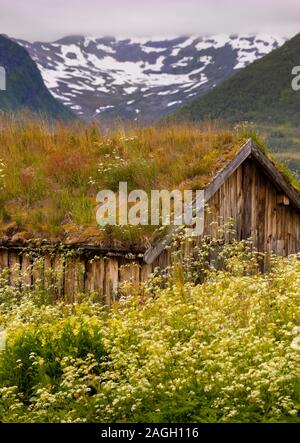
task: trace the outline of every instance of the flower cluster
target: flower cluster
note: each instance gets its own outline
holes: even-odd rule
[[[299,421],[300,390],[300,351],[295,342],[300,320],[300,262],[296,256],[288,259],[271,258],[272,265],[268,273],[262,274],[243,246],[235,245],[241,251],[236,254],[226,252],[224,269],[210,269],[200,285],[191,280],[180,279],[174,271],[164,282],[164,290],[156,281],[143,288],[135,288],[109,311],[86,295],[76,305],[38,303],[27,294],[8,301],[9,290],[1,279],[0,304],[0,324],[5,327],[7,335],[7,350],[0,355],[0,422],[69,422],[160,421],[164,422]]]

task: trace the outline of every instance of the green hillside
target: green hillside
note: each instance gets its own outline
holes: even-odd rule
[[[52,118],[65,120],[75,118],[75,116],[52,96],[44,84],[40,73],[37,67],[30,57],[26,50],[16,43],[5,37],[0,35],[0,66],[5,68],[6,74],[6,91],[0,90],[0,111],[19,111],[23,109],[27,109],[33,112],[45,115]]]
[[[268,145],[277,153],[288,152],[296,153],[300,150],[300,91],[293,91],[291,84],[293,78],[292,71],[293,67],[300,65],[300,35],[299,33],[280,48],[275,50],[268,55],[248,66],[205,95],[195,99],[172,115],[178,120],[188,120],[197,121],[209,118],[215,119],[220,117],[233,123],[244,121],[254,122],[259,131],[266,137]],[[289,165],[296,169],[300,168],[299,156]]]
[[[207,117],[217,118],[222,117],[231,121],[250,120],[267,123],[274,125],[287,122],[294,126],[299,126],[300,108],[300,92],[295,92],[291,86],[292,76],[291,71],[294,66],[300,65],[300,33],[276,50],[245,68],[207,94],[191,102],[182,108],[176,113],[177,117],[186,118],[193,120],[198,120]]]

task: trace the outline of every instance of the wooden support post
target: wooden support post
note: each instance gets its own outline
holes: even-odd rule
[[[14,251],[10,251],[8,259],[9,263],[10,273],[10,285],[15,286],[19,284],[20,270],[20,257],[18,252]]]

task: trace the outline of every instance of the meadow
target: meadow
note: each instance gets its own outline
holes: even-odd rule
[[[88,243],[103,242],[109,244],[115,239],[125,244],[142,246],[149,243],[149,239],[154,233],[155,228],[138,226],[110,229],[100,229],[96,222],[96,195],[101,189],[118,190],[120,181],[127,181],[129,193],[132,189],[142,189],[149,193],[151,189],[201,189],[210,181],[217,171],[229,161],[249,136],[256,137],[251,128],[241,126],[233,129],[219,122],[214,123],[167,125],[148,127],[127,126],[119,125],[109,131],[93,124],[73,123],[55,124],[26,115],[0,117],[0,231],[3,238],[20,242],[33,238],[76,243]]]
[[[110,310],[98,302],[95,294],[78,294],[77,302],[71,305],[62,300],[52,301],[50,296],[51,288],[38,287],[32,288],[24,283],[14,288],[8,285],[6,270],[2,271],[0,281],[0,325],[6,330],[7,350],[0,352],[0,422],[300,422],[300,358],[299,335],[300,262],[297,256],[286,258],[271,257],[269,271],[263,274],[259,270],[260,254],[256,253],[248,242],[234,242],[219,251],[223,261],[222,269],[203,267],[205,256],[204,252],[184,263],[177,260],[165,279],[158,271],[143,287],[124,287],[122,297]],[[200,272],[203,277],[202,282],[197,282]]]

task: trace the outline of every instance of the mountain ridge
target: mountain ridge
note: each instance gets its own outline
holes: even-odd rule
[[[178,118],[186,118],[194,121],[206,118],[224,118],[230,121],[235,122],[246,120],[276,124],[281,124],[288,121],[292,125],[298,125],[299,119],[300,93],[293,90],[291,83],[293,78],[292,73],[293,67],[300,64],[300,32],[280,47],[245,68],[205,95],[197,98],[177,111],[174,115]]]
[[[218,34],[209,36],[189,36],[146,38],[91,37],[80,35],[67,36],[50,43],[19,41],[27,50],[39,68],[45,83],[53,96],[82,118],[87,120],[95,118],[105,120],[117,118],[152,121],[173,111],[198,95],[202,95],[222,82],[236,71],[280,46],[286,41],[286,37],[261,34],[232,35]]]
[[[184,120],[199,121],[207,119],[222,119],[234,123],[247,121],[253,124],[256,131],[265,138],[266,143],[275,154],[277,159],[283,162],[300,176],[300,91],[294,91],[292,87],[292,81],[295,76],[292,73],[293,68],[300,65],[300,34],[299,33],[283,45],[262,58],[241,70],[211,91],[185,105],[167,118],[171,120]]]
[[[3,35],[0,35],[0,66],[5,69],[6,85],[6,89],[0,91],[0,110],[4,112],[14,112],[26,109],[54,119],[61,119],[65,120],[75,118],[71,111],[65,107],[51,95],[44,83],[41,75],[36,65],[26,50],[14,41]]]

